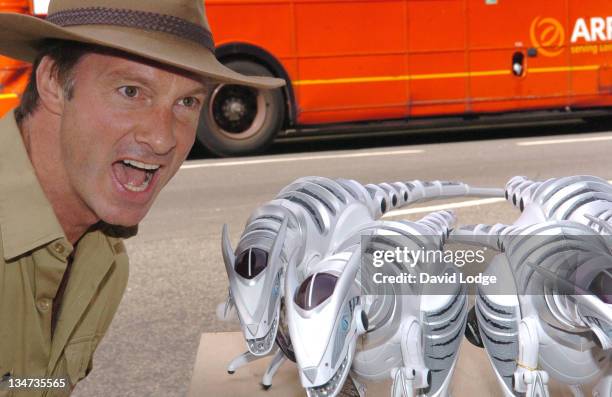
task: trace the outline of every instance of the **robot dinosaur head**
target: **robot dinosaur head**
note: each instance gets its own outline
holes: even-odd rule
[[[567,220],[552,220],[519,226],[491,225],[477,225],[459,228],[453,235],[453,241],[482,244],[505,252],[499,256],[507,258],[511,270],[514,283],[520,296],[526,296],[538,309],[538,315],[542,320],[555,328],[573,333],[592,332],[600,346],[605,350],[612,349],[612,257],[609,233],[612,229],[609,223],[587,216],[590,221],[600,226],[601,231],[580,223]]]
[[[548,279],[548,284],[557,288],[545,288],[546,293],[544,297],[549,308],[557,321],[556,325],[562,328],[568,327],[573,330],[582,330],[589,329],[595,337],[595,341],[605,350],[612,350],[612,256],[607,254],[599,254],[580,261],[580,265],[569,277],[570,281],[559,278],[557,274],[552,274],[545,269],[539,267],[533,270]]]
[[[595,336],[597,341],[605,350],[612,349],[612,257],[609,246],[609,238],[595,232],[588,226],[572,221],[561,220],[534,224],[523,229],[520,235],[506,237],[505,251],[509,259],[520,290],[533,295],[534,303],[537,297],[542,302],[538,305],[547,309],[542,316],[543,320],[558,328],[567,329],[571,332],[583,332],[589,329]]]
[[[288,269],[286,284],[291,299],[287,298],[287,313],[291,338],[297,361],[301,382],[305,388],[309,397],[317,397],[321,396],[332,397],[339,393],[349,373],[358,337],[367,331],[368,321],[361,304],[360,289],[355,282],[359,270],[360,260],[359,250],[352,252],[345,252],[328,257],[322,260],[305,280],[299,284],[294,269]]]
[[[283,246],[287,231],[287,219],[285,218],[278,228],[277,232],[261,229],[255,232],[243,236],[236,250],[232,249],[226,224],[223,229],[222,240],[222,251],[230,286],[230,298],[235,305],[247,345],[250,352],[255,355],[266,355],[272,350],[279,325],[279,315],[283,284],[283,274],[287,260],[283,253]]]
[[[605,350],[612,350],[612,257],[603,245],[599,252],[594,250],[585,254],[575,255],[578,259],[576,268],[568,275],[571,282],[565,285],[566,280],[556,279],[549,284],[560,286],[559,291],[548,296],[549,306],[557,308],[557,315],[574,326],[587,328],[594,334],[596,342]],[[589,236],[589,240],[601,237],[597,236]],[[554,275],[548,278],[553,279]]]

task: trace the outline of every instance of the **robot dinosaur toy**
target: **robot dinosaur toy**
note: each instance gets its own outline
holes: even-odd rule
[[[309,397],[337,396],[347,381],[353,395],[364,396],[366,390],[361,380],[378,381],[393,378],[391,396],[395,397],[420,395],[433,396],[447,395],[465,325],[468,305],[465,289],[458,284],[453,284],[450,292],[429,294],[413,285],[407,286],[413,291],[404,291],[392,284],[382,288],[372,285],[372,278],[363,274],[362,260],[375,250],[391,251],[400,246],[415,250],[441,250],[455,219],[451,212],[432,213],[417,222],[375,221],[363,226],[333,253],[311,267],[306,279],[300,284],[294,268],[289,267],[286,282],[286,290],[295,298],[287,300],[287,318],[301,381]],[[397,264],[384,275],[400,275],[404,270],[413,272],[426,271],[431,274],[455,273],[456,269],[452,264],[423,262],[407,267]],[[370,237],[360,249],[364,234]]]
[[[282,190],[276,198],[257,209],[250,218],[235,250],[231,247],[228,230],[224,226],[222,242],[223,255],[230,284],[227,302],[218,309],[222,319],[237,314],[249,350],[232,361],[227,370],[231,373],[244,364],[274,354],[262,381],[264,387],[270,387],[274,374],[286,359],[295,360],[301,382],[310,397],[366,394],[362,380],[393,379],[392,397],[449,395],[449,386],[464,328],[469,341],[485,349],[505,396],[548,396],[549,376],[569,386],[576,397],[582,396],[584,385],[594,385],[593,396],[612,397],[612,196],[612,186],[600,178],[581,176],[535,182],[519,176],[511,179],[504,190],[472,188],[462,183],[417,181],[362,185],[354,181],[311,177],[299,179]],[[500,285],[478,287],[474,306],[468,316],[466,290],[458,285],[442,293],[424,288],[407,293],[390,287],[371,286],[363,276],[363,262],[375,250],[392,250],[398,246],[440,250],[448,241],[486,246],[499,252],[484,273],[504,281]],[[424,200],[463,196],[499,197],[503,195],[523,213],[513,225],[479,225],[454,228],[455,217],[447,212],[433,213],[416,222],[381,220],[387,211]],[[441,263],[424,263],[408,272],[454,273],[457,267]]]
[[[336,250],[339,245],[363,226],[379,219],[388,211],[426,200],[464,196],[503,197],[503,189],[474,188],[463,183],[434,181],[430,182],[415,181],[364,185],[352,180],[335,180],[319,177],[305,177],[297,180],[286,187],[274,199],[255,210],[248,221],[235,251],[231,246],[228,230],[224,225],[222,237],[222,251],[230,286],[227,302],[218,311],[221,318],[230,318],[235,309],[249,350],[236,358],[227,366],[229,373],[250,362],[269,355],[273,358],[262,380],[263,387],[269,387],[274,374],[286,359],[294,359],[293,353],[281,307],[286,303],[284,286],[287,268],[294,268],[299,280],[306,279],[311,267]]]
[[[487,273],[497,275],[509,288],[479,287],[474,308],[476,322],[469,325],[468,340],[477,345],[484,345],[505,396],[549,396],[547,381],[551,377],[569,386],[574,396],[584,396],[584,385],[594,385],[592,396],[607,397],[612,395],[612,263],[610,235],[612,228],[608,222],[612,217],[612,186],[602,179],[585,176],[579,176],[535,182],[517,176],[507,183],[506,198],[522,210],[522,214],[513,225],[479,225],[462,227],[452,233],[450,240],[485,245],[500,251],[488,267]]]

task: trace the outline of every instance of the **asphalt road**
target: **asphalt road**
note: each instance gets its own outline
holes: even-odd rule
[[[93,372],[78,386],[74,395],[78,397],[139,396],[185,396],[189,384],[201,332],[237,330],[237,325],[219,322],[215,315],[215,306],[226,298],[227,284],[220,248],[220,234],[223,223],[229,224],[233,243],[237,242],[243,226],[253,209],[272,198],[285,185],[302,176],[313,175],[352,178],[364,183],[416,179],[461,180],[477,186],[503,187],[511,176],[522,175],[537,179],[568,175],[589,174],[612,180],[612,128],[608,125],[573,125],[488,129],[448,134],[378,136],[324,141],[303,140],[276,144],[268,155],[234,159],[192,159],[187,162],[163,192],[140,228],[139,235],[126,242],[131,261],[131,274],[127,291],[109,332],[95,355]],[[467,200],[453,200],[460,223],[511,223],[519,212],[505,202],[489,204]],[[399,217],[417,219],[439,202],[423,204]]]

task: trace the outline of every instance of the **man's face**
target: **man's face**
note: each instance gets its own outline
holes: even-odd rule
[[[160,191],[177,171],[193,146],[200,110],[206,94],[203,83],[186,75],[173,72],[155,66],[116,56],[92,53],[84,56],[74,68],[72,98],[64,101],[60,132],[61,168],[73,193],[100,219],[111,224],[129,226],[139,223],[146,214]]]

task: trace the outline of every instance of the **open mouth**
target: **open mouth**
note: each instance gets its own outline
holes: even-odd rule
[[[348,354],[336,372],[329,381],[322,385],[316,387],[306,388],[306,390],[308,397],[331,397],[336,396],[339,391],[340,391],[348,373]]]
[[[268,332],[264,337],[256,339],[248,339],[247,342],[249,350],[252,354],[257,355],[263,355],[268,353],[271,349],[273,343],[275,339],[277,328],[277,321],[275,318]]]
[[[118,182],[127,190],[133,192],[143,192],[148,188],[155,175],[161,166],[158,164],[149,164],[129,159],[114,162],[112,167],[115,176]]]

